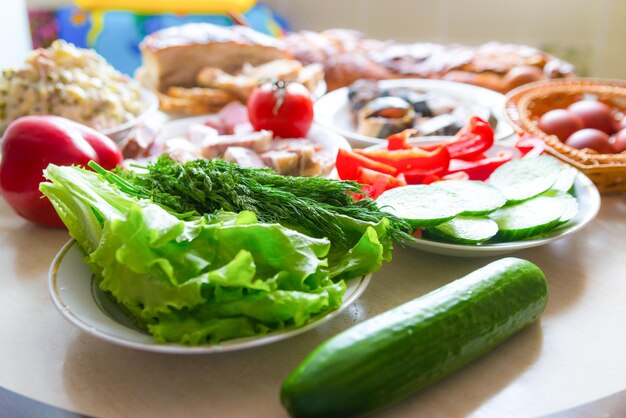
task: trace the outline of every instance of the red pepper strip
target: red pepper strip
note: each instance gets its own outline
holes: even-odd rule
[[[435,145],[425,146],[421,146],[422,149],[431,150],[436,146],[445,145],[447,146],[451,158],[462,159],[470,159],[477,155],[482,153],[490,148],[494,142],[494,133],[492,128],[487,122],[476,116],[472,116],[465,125],[455,136],[451,141],[445,142]]]
[[[447,169],[440,167],[434,167],[436,168],[424,169],[414,169],[407,171],[403,173],[407,183],[410,184],[423,184],[428,179],[436,177],[438,178],[447,173]]]
[[[541,139],[535,136],[527,135],[523,135],[517,142],[515,146],[519,150],[523,157],[529,157],[541,155],[545,151],[546,147],[545,142]]]
[[[385,174],[396,175],[398,171],[396,168],[386,164],[378,162],[349,150],[339,148],[336,161],[336,166],[339,177],[343,180],[357,180],[359,175],[359,168],[362,167],[374,170]]]
[[[358,167],[359,175],[357,182],[370,187],[364,187],[362,190],[366,193],[373,199],[375,199],[386,190],[405,185],[407,184],[402,174],[396,177],[363,167]]]
[[[390,151],[386,149],[360,150],[355,150],[355,152],[376,161],[395,167],[398,171],[402,172],[414,169],[447,168],[450,158],[447,148],[444,146],[440,146],[431,152],[415,147],[410,149],[394,150]]]
[[[469,174],[467,172],[463,171],[457,171],[459,172],[451,173],[446,175],[441,178],[443,180],[470,180]]]
[[[468,158],[481,153],[489,149],[494,144],[494,132],[489,123],[476,116],[472,116],[465,126],[456,134],[453,142],[447,145],[451,158]]]
[[[451,159],[448,170],[448,174],[456,173],[461,171],[467,173],[470,180],[486,180],[496,168],[511,160],[513,156],[512,152],[502,151],[497,156],[476,161],[468,161],[457,159]]]
[[[387,149],[391,151],[395,150],[408,149],[414,148],[412,147],[414,146],[410,144],[406,141],[417,132],[412,129],[407,129],[403,131],[392,135],[387,138]]]

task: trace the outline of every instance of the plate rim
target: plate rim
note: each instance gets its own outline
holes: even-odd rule
[[[428,251],[426,248],[435,248],[442,251],[446,251],[457,252],[459,256],[493,256],[506,253],[535,247],[551,243],[563,238],[576,232],[583,228],[595,218],[599,212],[601,205],[601,197],[598,190],[590,179],[583,173],[577,170],[577,172],[574,184],[575,189],[584,188],[592,198],[587,201],[589,209],[579,221],[568,226],[567,223],[560,227],[553,229],[555,235],[540,238],[516,241],[504,243],[496,243],[476,246],[441,242],[417,237],[415,242],[408,241],[404,244],[413,248]]]
[[[123,347],[152,352],[172,354],[210,354],[243,350],[269,344],[280,341],[299,335],[316,327],[328,321],[337,316],[359,298],[371,282],[372,273],[359,277],[360,281],[345,301],[336,309],[299,328],[281,330],[255,337],[246,337],[226,340],[217,344],[193,346],[171,343],[158,343],[154,341],[149,344],[128,340],[105,331],[91,325],[80,317],[71,307],[64,303],[62,295],[57,285],[57,274],[61,264],[70,250],[75,249],[82,252],[78,244],[74,239],[70,239],[56,254],[50,266],[48,273],[48,293],[56,309],[66,320],[79,329],[95,337]],[[98,306],[101,312],[117,325],[124,326],[112,318]],[[85,280],[85,286],[92,287],[92,280]],[[94,299],[93,303],[97,305]]]
[[[543,245],[556,241],[581,229],[594,219],[599,212],[601,205],[601,197],[599,191],[591,179],[574,167],[570,167],[577,171],[574,183],[575,188],[584,188],[591,197],[589,204],[590,209],[581,220],[574,224],[567,226],[567,223],[552,230],[559,233],[555,235],[542,238],[531,239],[502,243],[497,243],[481,245],[468,245],[443,242],[421,238],[415,238],[415,241],[405,241],[404,245],[427,252],[450,255],[454,252],[454,256],[494,256]],[[410,139],[409,142],[418,144],[423,143],[435,143],[446,138],[441,137],[420,137]],[[495,143],[492,148],[511,149],[514,153],[517,149],[506,142]],[[377,149],[385,147],[385,143],[371,145],[368,149]]]
[[[432,79],[410,78],[400,78],[398,79],[377,80],[378,84],[385,88],[403,87],[428,88],[434,88],[439,87],[444,90],[460,93],[488,96],[494,103],[488,107],[494,114],[498,120],[498,124],[505,124],[509,129],[504,131],[504,133],[495,137],[496,141],[501,141],[511,137],[515,133],[514,128],[507,119],[504,110],[504,105],[506,100],[506,96],[502,94],[482,87],[461,83],[444,80]],[[342,103],[347,100],[348,87],[343,87],[329,92],[324,95],[315,102],[314,106],[316,122],[330,129],[344,137],[349,141],[352,141],[374,145],[384,142],[386,140],[359,134],[355,131],[351,131],[341,128],[335,126],[331,116],[335,114],[336,110],[332,115],[323,110],[329,101],[334,101],[341,100]]]

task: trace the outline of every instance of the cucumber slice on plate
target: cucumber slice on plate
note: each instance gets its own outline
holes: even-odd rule
[[[555,196],[555,198],[561,199],[564,211],[563,215],[559,219],[559,224],[567,222],[575,217],[578,213],[579,207],[577,199],[572,196],[568,194],[564,194],[559,196]]]
[[[499,230],[496,238],[503,241],[510,241],[519,240],[534,236],[552,228],[560,223],[560,219],[565,213],[565,209],[563,196],[540,196],[515,205],[505,207],[497,210],[488,216],[497,223]]]
[[[404,219],[411,224],[413,228],[425,227],[439,224],[447,221],[464,211],[463,202],[457,194],[432,185],[409,185],[395,188],[386,191],[380,195],[376,201],[379,208],[383,211],[387,212]]]
[[[482,215],[492,212],[505,204],[507,200],[497,189],[486,183],[481,181],[461,180],[447,180],[434,183],[434,185],[457,194],[462,201],[464,209],[461,215]]]
[[[432,237],[439,240],[443,240],[451,242],[466,244],[478,244],[488,240],[497,234],[498,230],[498,226],[496,222],[490,219],[482,217],[470,217],[458,216],[447,222],[425,229],[423,236],[427,238]]]
[[[555,158],[547,156],[537,156],[510,161],[495,170],[488,179],[488,183],[498,189],[505,197],[509,203],[515,203],[527,200],[544,192],[551,188],[556,183],[562,169],[561,165]]]
[[[573,188],[574,183],[578,172],[575,168],[571,167],[562,167],[560,172],[555,183],[551,186],[550,190],[565,193],[569,193]]]

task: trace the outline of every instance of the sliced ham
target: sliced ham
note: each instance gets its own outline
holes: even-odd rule
[[[234,146],[248,148],[258,153],[264,152],[270,149],[273,135],[271,131],[263,130],[260,131],[237,135],[225,135],[208,138],[206,144],[201,147],[202,156],[206,158],[217,158],[223,156],[228,148]]]
[[[253,151],[247,148],[233,146],[228,148],[224,154],[224,160],[230,162],[236,163],[243,167],[254,168],[266,168],[268,167],[263,160],[260,155]]]

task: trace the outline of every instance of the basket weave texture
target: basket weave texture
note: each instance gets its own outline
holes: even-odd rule
[[[612,193],[626,192],[626,152],[615,154],[599,154],[592,150],[585,149],[581,150],[570,147],[561,142],[556,136],[547,134],[538,128],[538,120],[546,112],[554,109],[565,108],[571,104],[582,99],[592,97],[606,104],[616,110],[616,114],[626,115],[626,82],[613,80],[591,79],[574,78],[539,82],[528,84],[512,91],[508,94],[505,106],[505,113],[507,118],[515,127],[518,133],[526,132],[538,136],[544,140],[547,146],[547,152],[580,170],[592,180],[602,193]]]

